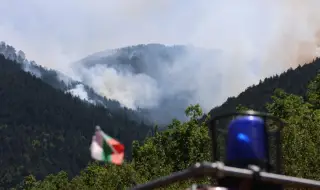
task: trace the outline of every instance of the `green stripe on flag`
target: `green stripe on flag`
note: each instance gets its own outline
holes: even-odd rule
[[[103,160],[107,161],[111,161],[111,156],[113,152],[111,148],[104,139],[103,141],[103,148],[102,146],[103,150]]]
[[[103,136],[106,141],[108,141],[112,139],[113,139],[113,138],[104,133],[103,132]]]

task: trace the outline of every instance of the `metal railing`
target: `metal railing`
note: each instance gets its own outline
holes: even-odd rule
[[[177,172],[165,177],[160,178],[145,184],[142,184],[132,188],[132,190],[148,190],[161,187],[167,186],[175,182],[187,180],[193,178],[197,178],[207,176],[218,178],[224,177],[224,176],[241,178],[252,179],[257,175],[259,176],[259,180],[270,183],[276,184],[287,185],[297,187],[313,188],[320,189],[320,181],[294,177],[259,171],[257,167],[251,167],[251,169],[245,169],[226,166],[221,162],[209,163],[211,162],[203,162],[201,163],[197,163],[191,167],[187,169]]]

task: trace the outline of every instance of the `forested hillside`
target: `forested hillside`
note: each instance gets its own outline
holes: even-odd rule
[[[304,96],[307,89],[307,85],[310,80],[314,78],[319,71],[320,67],[320,59],[318,58],[311,63],[300,66],[295,69],[290,69],[283,73],[282,74],[273,76],[260,81],[261,82],[257,85],[249,87],[243,92],[236,97],[231,97],[227,99],[227,101],[220,106],[215,108],[210,111],[210,115],[213,116],[217,114],[222,113],[229,111],[235,110],[238,104],[240,104],[253,109],[261,111],[266,111],[265,103],[272,101],[271,96],[276,88],[280,88],[285,90],[286,92],[291,93],[297,95]]]
[[[83,100],[95,105],[106,107],[114,112],[120,112],[121,115],[125,111],[129,118],[138,122],[142,121],[150,123],[147,119],[143,114],[137,111],[125,108],[125,109],[121,106],[119,102],[115,100],[109,99],[98,94],[91,88],[85,84],[79,81],[75,80],[68,76],[56,70],[50,69],[37,64],[35,61],[31,61],[27,59],[25,54],[22,50],[17,51],[13,46],[9,45],[4,42],[0,42],[0,54],[4,55],[5,58],[9,60],[16,61],[25,72],[27,72],[40,79],[44,82],[50,85],[54,88],[70,94]]]
[[[104,107],[92,105],[52,87],[38,78],[22,70],[21,65],[7,59],[2,55],[0,55],[0,145],[0,187],[5,188],[16,184],[22,180],[22,177],[31,173],[38,177],[42,178],[50,173],[55,173],[61,170],[66,171],[71,177],[76,174],[87,165],[90,159],[89,154],[89,146],[94,130],[95,125],[99,125],[109,134],[123,142],[126,146],[126,155],[130,157],[131,153],[131,144],[133,140],[140,140],[144,139],[149,131],[150,127],[142,123],[138,123],[129,119],[126,111],[114,113]]]
[[[198,105],[188,109],[187,114],[191,120],[185,123],[176,120],[169,125],[169,129],[161,132],[156,132],[142,122],[131,121],[127,110],[111,111],[102,106],[95,106],[65,93],[31,74],[23,71],[20,64],[8,60],[0,55],[0,128],[1,132],[0,163],[1,168],[0,175],[0,187],[6,188],[23,182],[25,189],[116,189],[131,186],[134,182],[141,183],[170,173],[182,169],[195,162],[209,159],[209,138],[207,134],[207,127],[203,124],[199,127],[198,119],[202,114]],[[307,88],[308,83],[315,77],[320,67],[320,60],[316,59],[313,63],[299,67],[294,70],[290,69],[281,75],[268,78],[256,86],[250,87],[237,97],[230,98],[221,106],[214,109],[209,113],[213,116],[219,113],[233,111],[239,104],[257,110],[268,111],[286,120],[291,125],[285,129],[284,134],[285,168],[286,174],[315,178],[319,179],[319,150],[314,147],[319,147],[317,122],[319,118],[318,102],[320,91],[320,76]],[[82,169],[86,166],[90,160],[88,149],[95,125],[100,125],[105,132],[123,142],[126,146],[126,157],[134,159],[119,167],[108,165],[104,167],[95,164],[91,165],[78,176],[74,177]],[[48,176],[43,182],[36,182],[34,177],[30,176],[23,181],[22,177],[32,173],[38,180],[51,173],[55,175]],[[148,133],[155,136],[146,139],[144,144],[134,143],[133,152],[131,146],[132,140],[144,140]],[[298,157],[292,158],[288,156],[290,152]],[[277,88],[285,89],[276,91],[275,96],[271,98]],[[74,178],[69,182],[67,176]],[[303,160],[304,156],[309,158]],[[60,171],[65,171],[56,175]]]
[[[124,189],[132,186],[136,183],[142,183],[171,173],[172,172],[183,169],[198,161],[210,160],[210,139],[208,135],[208,128],[204,122],[199,124],[197,118],[202,115],[201,108],[197,105],[186,108],[186,115],[190,117],[188,122],[182,123],[175,119],[165,132],[157,132],[155,136],[147,138],[143,145],[134,141],[133,156],[133,160],[121,166],[111,165],[107,164],[103,166],[96,163],[91,164],[76,177],[70,180],[67,177],[67,173],[63,171],[56,175],[51,175],[42,181],[37,181],[32,175],[25,178],[23,188],[30,190],[38,190],[42,189],[61,190],[114,189]],[[288,93],[281,89],[276,89],[273,93],[270,103],[265,104],[264,108],[270,113],[281,118],[287,123],[282,132],[282,145],[283,154],[284,174],[292,176],[302,177],[320,180],[320,141],[319,137],[320,133],[320,73],[313,81],[309,82],[308,88],[302,87],[307,90],[304,96],[300,96]],[[183,189],[192,184],[191,181],[176,184],[164,189]]]
[[[214,99],[206,101],[198,98],[207,95],[209,91],[215,93],[219,92],[222,78],[221,70],[223,52],[215,49],[207,49],[182,45],[146,44],[140,44],[96,53],[81,60],[74,64],[74,70],[78,77],[84,82],[101,94],[109,98],[114,98],[127,107],[131,108],[136,106],[148,118],[159,125],[164,126],[170,123],[173,118],[185,121],[186,117],[183,113],[184,109],[191,103],[198,102],[212,102],[206,107],[209,108]],[[204,83],[208,84],[208,88],[202,88]],[[191,76],[185,74],[190,72],[195,73]],[[209,70],[213,71],[209,73],[205,73]]]

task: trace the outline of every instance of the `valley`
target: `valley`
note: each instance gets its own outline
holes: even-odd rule
[[[30,174],[34,175],[37,179],[44,179],[47,175],[64,170],[69,177],[74,177],[90,163],[88,148],[95,125],[100,125],[107,133],[123,142],[126,147],[126,158],[129,162],[135,154],[136,145],[132,146],[132,142],[136,141],[143,142],[147,139],[152,139],[160,130],[165,133],[169,119],[165,120],[160,127],[156,128],[157,120],[163,117],[177,118],[183,121],[189,121],[183,111],[190,103],[187,97],[192,95],[192,91],[174,91],[179,93],[160,100],[161,106],[151,109],[131,109],[124,106],[118,101],[101,95],[89,86],[89,82],[85,80],[77,81],[57,71],[46,68],[26,59],[22,51],[15,52],[14,48],[2,43],[0,51],[3,55],[0,56],[0,91],[1,105],[0,109],[1,147],[1,187],[11,187],[20,184],[24,177]],[[294,69],[290,69],[283,73],[261,80],[259,84],[250,86],[236,97],[230,97],[220,106],[215,107],[208,113],[213,117],[218,114],[234,110],[240,105],[260,111],[268,111],[264,104],[272,102],[272,97],[275,90],[280,88],[291,94],[302,96],[307,92],[307,85],[317,74],[320,67],[320,61],[317,59],[310,63]],[[142,73],[149,76],[155,77],[160,73],[156,73],[141,64],[151,63],[127,55],[133,52],[123,54],[123,48],[118,59],[111,61],[102,60],[96,55],[81,61],[85,68],[90,69],[102,64],[110,63],[109,67],[122,72],[126,70],[136,74]],[[166,49],[169,55],[171,51],[184,52],[183,48],[178,45],[177,49]],[[163,55],[170,66],[167,55]],[[145,49],[147,46],[136,46]],[[182,117],[176,117],[178,112]],[[154,45],[158,48],[163,45]],[[179,96],[181,92],[185,96]]]

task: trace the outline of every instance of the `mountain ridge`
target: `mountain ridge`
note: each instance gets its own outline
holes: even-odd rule
[[[90,103],[95,105],[99,105],[105,107],[114,111],[120,111],[124,109],[127,111],[131,119],[138,121],[143,121],[147,123],[152,124],[147,118],[137,111],[125,108],[116,100],[109,99],[108,97],[104,97],[95,92],[92,88],[80,81],[75,80],[60,71],[55,70],[39,65],[34,61],[29,61],[26,57],[25,53],[21,50],[17,51],[14,47],[9,45],[4,42],[0,42],[0,54],[4,55],[6,59],[10,60],[15,61],[20,64],[22,69],[26,72],[30,73],[36,77],[39,78],[48,84],[57,89],[61,90],[66,93],[70,93],[72,95]]]
[[[319,73],[320,69],[320,58],[315,58],[312,62],[301,65],[294,69],[290,68],[286,71],[282,73],[260,80],[259,84],[250,86],[245,90],[238,95],[239,96],[230,97],[222,104],[219,106],[217,106],[210,110],[209,114],[212,117],[226,112],[235,111],[237,106],[241,104],[242,105],[251,109],[264,112],[266,110],[264,106],[265,104],[270,102],[272,96],[275,89],[280,88],[284,90],[288,93],[298,95],[304,97],[307,88],[307,84]],[[255,96],[257,98],[251,98]],[[263,91],[263,93],[260,92]]]
[[[145,113],[156,123],[162,125],[166,125],[174,118],[185,121],[186,117],[183,113],[185,107],[192,103],[197,103],[199,95],[197,89],[202,81],[195,81],[183,70],[187,70],[193,73],[198,64],[206,61],[206,65],[198,69],[206,70],[211,65],[217,65],[219,59],[221,59],[222,52],[219,50],[214,50],[190,46],[178,45],[167,46],[162,44],[140,44],[137,45],[99,52],[85,57],[74,64],[76,72],[82,81],[95,89],[99,94],[103,94],[107,97],[113,97],[121,102],[121,100],[130,107],[135,107]],[[219,85],[219,73],[214,73],[216,80],[211,84],[217,89]],[[118,94],[127,94],[125,97]]]
[[[126,109],[123,109],[115,112],[103,106],[91,104],[53,87],[39,78],[23,70],[20,63],[7,59],[2,55],[0,55],[0,97],[1,101],[0,110],[0,131],[1,135],[0,140],[1,145],[0,150],[0,167],[2,168],[0,172],[0,186],[6,189],[20,182],[22,177],[32,173],[40,179],[49,174],[59,172],[61,169],[67,171],[70,176],[74,176],[84,167],[89,163],[90,157],[88,148],[93,134],[95,125],[99,125],[105,132],[118,139],[126,145],[126,158],[130,160],[131,150],[131,144],[133,140],[137,140],[142,141],[149,134],[153,127],[141,122],[131,120]]]
[[[153,65],[157,64],[161,66],[165,64],[169,65],[173,63],[176,58],[192,51],[196,51],[201,52],[196,56],[210,54],[214,57],[222,53],[218,50],[210,50],[198,48],[191,46],[178,45],[168,46],[156,43],[154,44],[141,44],[120,48],[97,52],[75,62],[74,65],[80,64],[85,67],[80,69],[89,69],[97,65],[101,66],[101,70],[105,67],[114,69],[118,72],[131,72],[137,74],[145,74],[150,77],[156,77],[156,74],[151,74],[153,66],[148,69],[143,69],[144,66]],[[161,108],[148,108],[138,107],[135,110],[127,109],[130,113],[132,119],[142,120],[147,123],[152,124],[157,124],[163,127],[174,118],[184,121],[186,118],[183,114],[184,108],[191,103],[186,100],[192,96],[192,91],[181,91],[177,94],[170,94],[170,90],[168,90],[168,97],[157,100]],[[31,61],[29,65],[31,65],[42,73],[42,79],[54,87],[73,94],[77,91],[83,91],[88,95],[87,101],[105,106],[115,110],[120,110],[124,106],[117,100],[111,100],[107,97],[103,96],[95,91],[84,79],[83,82],[75,81],[58,71],[44,68]],[[234,101],[235,97],[229,97],[219,105],[207,111],[212,115],[223,112],[221,107],[228,107],[229,110],[235,110],[238,101]],[[237,96],[240,98],[250,96],[254,96],[256,90],[262,82],[260,79],[260,83],[249,87]],[[294,70],[289,68],[286,72],[270,77],[265,78],[264,81],[275,81],[278,76],[280,80],[287,80],[282,78],[286,73],[290,73]],[[270,101],[271,94],[274,88],[272,88],[259,98],[264,100],[259,104]],[[157,63],[150,61],[150,58],[143,58],[146,56],[155,56],[156,60],[160,57]],[[245,103],[245,105],[250,107],[250,99],[240,101]],[[310,63],[308,67],[312,67],[319,69],[317,64]],[[308,80],[302,80],[303,84],[297,80],[298,85],[305,85]],[[253,108],[263,111],[263,107],[253,106]],[[293,94],[303,94],[303,91],[294,91]],[[309,79],[313,76],[315,76],[315,72],[311,72]],[[217,79],[217,83],[219,83],[219,73],[216,73]],[[305,70],[303,65],[296,68]],[[12,53],[7,53],[9,57],[13,55]],[[282,83],[278,85],[285,88]],[[197,103],[195,100],[192,104]],[[247,92],[252,92],[251,95]],[[29,68],[25,66],[23,68]],[[63,75],[65,79],[63,80]]]
[[[127,146],[126,155],[131,157],[131,144],[134,139],[142,141],[148,136],[155,136],[155,129],[141,120],[137,122],[130,119],[128,110],[124,109],[114,112],[101,105],[96,105],[83,101],[60,89],[38,77],[36,73],[25,72],[19,63],[8,59],[17,60],[10,52],[7,57],[0,55],[0,97],[2,101],[0,108],[0,128],[1,136],[0,141],[3,146],[0,148],[1,158],[1,186],[8,187],[21,182],[22,177],[32,173],[39,179],[51,173],[57,173],[61,168],[73,177],[89,162],[88,147],[95,125],[100,125],[107,133],[123,142]],[[289,69],[282,74],[266,78],[257,85],[250,86],[236,97],[231,97],[220,106],[214,108],[210,111],[211,116],[232,111],[240,104],[259,111],[264,111],[264,104],[269,101],[274,89],[281,88],[290,93],[301,95],[306,92],[306,85],[318,72],[320,68],[320,59],[316,59],[312,63],[306,64],[295,69]],[[56,79],[56,72],[47,72],[48,82],[51,76]],[[66,153],[61,155],[61,151]]]
[[[32,176],[28,176],[25,180],[22,186],[36,190],[49,188],[56,189],[66,188],[64,189],[124,189],[131,188],[137,184],[145,183],[160,177],[170,175],[174,172],[180,171],[199,161],[210,160],[211,143],[208,129],[204,122],[197,122],[198,117],[201,116],[201,107],[197,105],[186,108],[186,114],[190,116],[190,120],[186,122],[173,121],[167,130],[161,132],[157,132],[151,137],[147,138],[143,144],[133,142],[133,160],[124,163],[121,167],[110,164],[101,164],[94,163],[90,164],[78,175],[71,180],[66,177],[67,173],[63,171],[55,175],[51,175],[47,177],[42,181],[38,181]],[[280,147],[282,147],[281,160],[281,166],[284,175],[316,180],[320,180],[319,169],[319,155],[318,146],[320,142],[319,137],[318,123],[320,119],[319,111],[320,79],[320,75],[317,68],[320,66],[320,60],[316,59],[310,64],[303,65],[295,70],[291,69],[279,75],[267,78],[258,85],[250,87],[238,97],[230,98],[230,101],[238,101],[242,106],[247,103],[239,100],[251,100],[251,108],[266,106],[269,113],[284,120],[287,124],[282,130]],[[213,180],[205,179],[200,179],[184,181],[179,181],[171,185],[167,184],[166,189],[184,189],[189,187],[193,184],[209,184]],[[268,91],[273,91],[271,104],[260,105],[263,98],[256,101],[262,95],[269,96]],[[273,151],[278,150],[271,137],[270,148],[270,159],[274,160],[276,156]],[[291,91],[296,93],[307,92],[302,96],[291,94],[279,88],[284,86]],[[254,90],[256,96],[243,98],[243,96],[252,95]],[[222,120],[219,126],[227,127]],[[315,73],[319,73],[315,77],[309,76]],[[223,145],[220,146],[218,140],[218,147],[223,149]],[[227,110],[226,103],[222,107]],[[307,82],[307,86],[301,86]],[[246,106],[240,109],[247,109]]]

